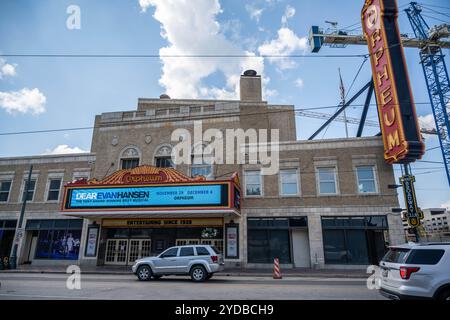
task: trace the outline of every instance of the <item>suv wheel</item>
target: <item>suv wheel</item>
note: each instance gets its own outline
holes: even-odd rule
[[[439,297],[439,300],[444,301],[450,301],[450,289],[445,290]]]
[[[199,282],[205,281],[207,277],[207,273],[204,267],[202,266],[195,266],[191,268],[190,274],[192,281]]]
[[[150,280],[152,275],[152,271],[150,267],[146,265],[142,265],[144,266],[140,266],[137,271],[137,276],[140,281],[146,281]]]

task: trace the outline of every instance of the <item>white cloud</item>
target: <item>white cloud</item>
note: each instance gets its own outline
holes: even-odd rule
[[[14,63],[14,65],[6,63],[6,60],[0,58],[0,79],[1,79],[5,76],[15,76],[16,74],[16,68],[15,70],[16,65]]]
[[[64,144],[56,146],[54,149],[46,149],[45,153],[42,154],[47,155],[66,154],[79,153],[85,153],[89,152],[81,149],[82,148],[76,147],[69,147],[68,145]]]
[[[218,0],[177,1],[170,0],[139,0],[143,12],[151,6],[155,7],[154,18],[161,23],[161,36],[168,41],[168,46],[160,49],[162,64],[162,75],[159,81],[160,84],[172,98],[212,98],[229,97],[237,98],[239,90],[239,74],[248,69],[253,69],[263,76],[264,63],[262,58],[250,58],[254,53],[243,50],[227,39],[221,31],[221,27],[215,17],[222,11]],[[202,82],[206,77],[218,71],[222,72],[226,79],[225,89],[208,86]],[[169,55],[226,55],[241,56],[236,58],[213,58],[170,58]]]
[[[304,52],[307,48],[307,37],[298,37],[290,28],[283,27],[278,30],[278,38],[274,39],[269,42],[266,42],[258,48],[259,54],[266,56],[273,56],[268,58],[269,63],[275,63],[280,70],[291,69],[296,67],[297,63],[288,57],[272,57],[275,56],[283,56],[290,55],[296,52],[301,50]]]
[[[264,10],[264,8],[258,8],[255,6],[251,4],[246,4],[245,7],[246,10],[249,14],[251,19],[257,21],[255,22],[259,23],[261,17]]]
[[[432,114],[426,114],[428,115],[418,117],[419,127],[423,129],[436,131],[436,129],[434,117]],[[438,138],[437,135],[433,134],[426,134],[422,133],[422,138],[423,136],[424,141],[429,140],[433,140]]]
[[[450,210],[450,200],[448,201],[447,202],[442,204],[441,207],[442,208],[446,208],[444,209]]]
[[[292,6],[288,5],[287,4],[284,15],[282,17],[281,21],[284,26],[288,21],[290,19],[295,16],[296,10]]]
[[[139,0],[139,4],[141,8],[142,12],[147,12],[145,11],[149,8],[148,7],[152,5],[152,0]]]
[[[42,113],[46,111],[45,107],[46,99],[45,95],[36,88],[32,89],[24,88],[20,91],[0,92],[0,108],[7,110],[5,111],[11,114],[16,113],[27,113],[38,114]]]
[[[303,88],[304,86],[304,80],[300,78],[297,78],[295,81],[295,86],[298,88]]]
[[[432,114],[428,114],[424,116],[419,116],[418,119],[420,127],[429,130],[436,129],[434,117]]]

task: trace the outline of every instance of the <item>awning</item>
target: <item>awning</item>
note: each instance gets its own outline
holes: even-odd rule
[[[61,214],[65,216],[77,217],[81,218],[92,219],[117,218],[129,219],[140,218],[187,218],[200,217],[204,218],[213,217],[240,217],[240,212],[233,209],[224,209],[222,210],[191,210],[149,211],[117,211],[109,212],[105,211],[103,212],[99,211],[85,212],[62,212]]]

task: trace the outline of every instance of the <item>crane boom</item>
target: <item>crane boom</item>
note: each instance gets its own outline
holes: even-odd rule
[[[350,34],[344,31],[339,30],[327,33],[317,26],[312,26],[310,30],[309,39],[312,53],[317,53],[323,45],[327,45],[331,47],[339,48],[345,47],[348,45],[368,45],[363,34]],[[418,48],[422,48],[425,43],[443,48],[450,48],[450,41],[445,41],[438,37],[434,40],[425,40],[418,38],[411,38],[405,35],[400,36],[404,47]],[[445,30],[449,29],[444,26],[439,30],[441,31],[440,35],[445,34]]]

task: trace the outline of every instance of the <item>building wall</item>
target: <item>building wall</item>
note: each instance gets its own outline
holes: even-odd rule
[[[253,90],[244,101],[193,100],[157,99],[139,99],[137,111],[103,113],[95,117],[95,127],[92,138],[91,153],[79,155],[21,157],[0,159],[0,177],[12,176],[14,180],[9,203],[0,204],[0,219],[17,218],[21,205],[19,196],[29,165],[34,164],[33,171],[38,180],[35,199],[28,204],[25,219],[59,219],[68,217],[60,214],[60,202],[49,203],[45,201],[48,185],[48,176],[61,175],[64,183],[74,180],[74,175],[88,175],[99,180],[120,169],[120,158],[123,151],[130,147],[137,149],[141,164],[154,165],[155,154],[162,146],[174,146],[170,136],[175,129],[187,129],[193,137],[194,121],[202,120],[203,131],[213,127],[223,132],[227,129],[279,129],[280,149],[280,169],[298,169],[300,192],[297,196],[280,196],[280,179],[278,174],[263,177],[263,194],[259,197],[247,197],[243,194],[241,217],[224,217],[224,223],[234,222],[239,223],[239,247],[240,259],[226,261],[230,265],[247,265],[247,217],[289,217],[302,216],[308,218],[308,228],[311,267],[333,267],[324,263],[324,255],[321,216],[356,216],[379,215],[387,216],[389,228],[389,243],[394,245],[405,241],[400,217],[391,214],[391,209],[399,206],[396,190],[388,189],[387,185],[395,183],[393,168],[385,163],[381,138],[375,137],[305,141],[296,141],[294,105],[271,105],[260,99],[260,87],[247,83],[241,87]],[[323,166],[336,167],[338,191],[336,195],[321,195],[318,191],[317,168]],[[377,192],[372,194],[359,194],[357,185],[356,166],[370,165],[375,167]],[[245,189],[245,170],[260,170],[261,164],[222,164],[213,166],[213,176],[218,179],[229,178],[232,172],[238,172],[241,178],[242,188]],[[86,264],[97,264],[97,258],[84,258],[84,246],[88,225],[95,222],[101,226],[101,218],[91,220],[85,219],[79,260]],[[190,170],[188,165],[180,165],[176,168],[189,176]]]
[[[36,185],[33,200],[27,202],[27,205],[22,226],[24,229],[29,219],[71,219],[60,214],[60,208],[63,195],[63,185],[74,180],[74,178],[81,177],[90,177],[95,159],[95,154],[76,154],[72,155],[52,155],[44,156],[26,157],[0,158],[0,180],[7,179],[12,181],[8,202],[0,202],[0,219],[6,220],[13,219],[18,220],[22,205],[22,195],[28,175],[30,165],[33,165],[32,175],[32,179],[36,179]],[[62,178],[58,201],[47,201],[50,178]],[[19,259],[18,262],[21,263],[25,260],[25,256],[22,252],[28,240],[24,238],[19,247],[18,254]]]

